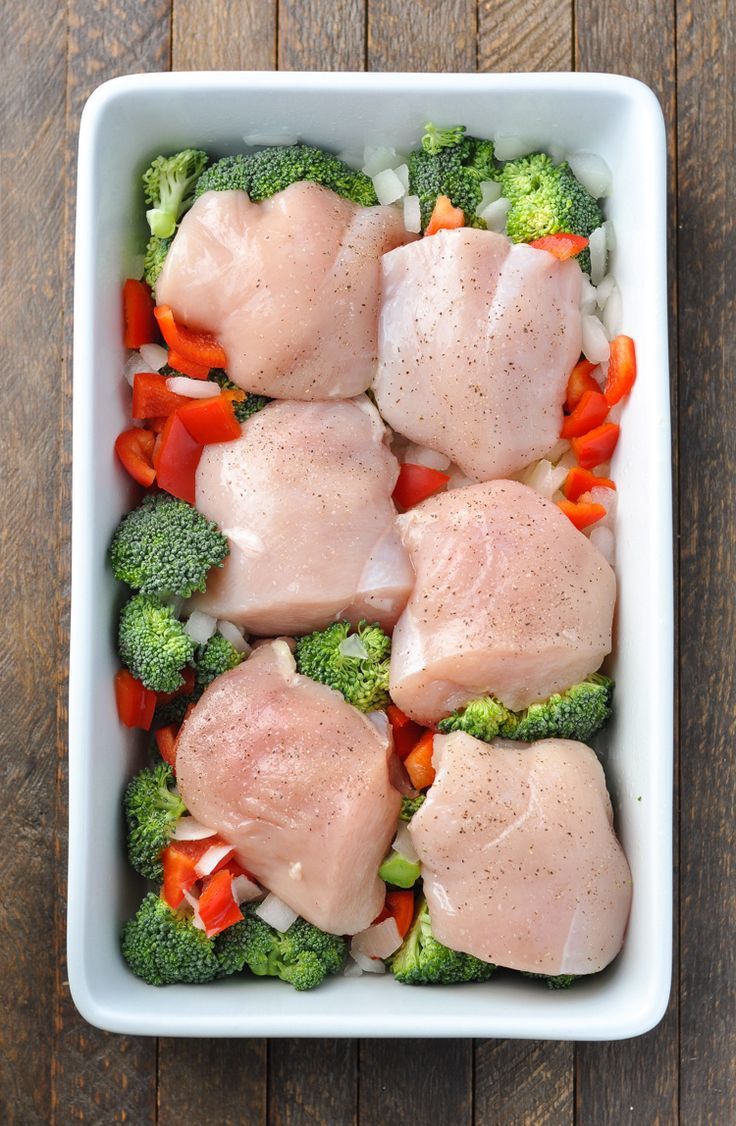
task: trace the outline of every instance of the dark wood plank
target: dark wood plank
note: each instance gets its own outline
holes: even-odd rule
[[[381,1126],[420,1122],[425,1126],[470,1126],[473,1120],[473,1075],[472,1042],[467,1040],[405,1040],[366,1040],[360,1042],[360,1068],[358,1118],[361,1126]]]
[[[576,1119],[581,1123],[600,1124],[620,1122],[634,1115],[637,1121],[670,1123],[677,1120],[678,1094],[678,1041],[677,938],[675,933],[675,986],[668,1012],[658,1028],[646,1036],[632,1041],[578,1045],[576,1056]],[[661,102],[667,122],[670,156],[670,194],[673,198],[675,167],[675,67],[674,8],[667,0],[621,0],[614,6],[576,3],[576,69],[625,73],[652,85]],[[675,210],[671,207],[669,235],[671,248],[670,267],[673,408],[676,413],[676,365],[674,248],[676,244]],[[676,445],[672,459],[676,467]]]
[[[335,0],[327,4],[320,0],[280,0],[278,24],[278,69],[297,70],[363,70],[365,65],[365,36],[366,0]]]
[[[172,0],[172,69],[177,70],[258,70],[275,69],[277,0],[176,0]]]
[[[289,1039],[271,1041],[269,1045],[268,1087],[268,1126],[353,1126],[357,1121],[358,1064],[357,1042],[353,1040],[308,1040]]]
[[[63,186],[58,171],[63,163],[66,26],[63,9],[47,0],[34,6],[7,4],[0,7],[0,110],[3,126],[0,172],[0,259],[4,283],[0,291],[0,399],[5,427],[0,462],[4,492],[2,541],[3,611],[0,627],[0,681],[3,701],[0,723],[6,801],[0,827],[3,890],[0,917],[0,975],[5,986],[0,1026],[3,1049],[0,1067],[0,1120],[25,1125],[46,1122],[49,1114],[54,973],[52,893],[55,759],[55,679],[64,654],[54,628],[55,573],[59,547],[54,498],[58,482],[60,405],[57,393],[63,345],[61,290],[63,219]],[[20,369],[16,357],[26,341],[30,346]],[[39,593],[47,608],[39,614]]]
[[[61,418],[59,468],[63,472],[56,516],[60,531],[59,624],[63,656],[58,668],[65,672],[68,629],[69,534],[70,530],[71,334],[72,272],[76,144],[79,116],[87,96],[100,82],[123,73],[167,69],[169,60],[169,8],[167,0],[159,0],[143,6],[130,2],[113,5],[74,0],[68,7],[68,58],[66,112],[65,203],[66,254],[64,274],[65,354],[60,400]],[[63,912],[66,872],[66,684],[60,682],[59,735],[60,748],[57,805],[57,918],[56,938],[57,976],[53,1072],[53,1122],[111,1122],[127,1120],[143,1123],[155,1120],[156,1043],[152,1039],[110,1036],[86,1025],[73,1007],[65,980],[64,959],[65,938]]]
[[[480,0],[478,14],[478,69],[485,72],[568,70],[572,68],[573,50],[572,21],[574,0],[548,0],[543,5],[529,0]]]
[[[477,66],[477,9],[475,0],[446,0],[441,4],[431,0],[414,0],[410,5],[401,0],[370,0],[368,7],[367,69],[378,71],[401,71],[460,72],[475,71]]]
[[[681,687],[683,701],[704,700],[708,715],[705,728],[690,706],[683,707],[681,719],[681,901],[680,1114],[682,1123],[724,1123],[736,1121],[734,1014],[736,1010],[735,903],[733,883],[736,713],[733,672],[733,648],[736,635],[734,529],[736,506],[736,419],[733,396],[736,253],[734,249],[734,214],[736,195],[731,168],[735,145],[734,84],[736,53],[733,30],[736,13],[731,0],[716,0],[709,4],[682,0],[677,4],[680,353]]]
[[[475,1061],[475,1126],[565,1126],[573,1121],[574,1103],[573,1076],[573,1046],[568,1043],[553,1043],[533,1041],[500,1041],[489,1040],[477,1042]]]

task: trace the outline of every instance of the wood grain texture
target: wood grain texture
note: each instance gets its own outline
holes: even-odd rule
[[[65,316],[63,373],[60,383],[59,467],[61,479],[57,502],[57,522],[59,529],[60,589],[63,593],[58,615],[61,653],[68,649],[68,602],[69,568],[71,428],[71,329],[74,199],[76,184],[76,143],[79,119],[86,98],[99,83],[124,73],[169,69],[169,0],[156,0],[143,6],[130,1],[104,5],[87,0],[72,0],[68,7],[64,226],[66,231],[63,282]],[[60,700],[58,732],[59,750],[56,848],[57,907],[56,944],[57,982],[55,994],[51,1117],[53,1123],[152,1122],[155,1116],[156,1042],[148,1038],[111,1036],[87,1025],[74,1008],[65,978],[65,923],[62,906],[65,901],[66,861],[66,707],[65,660],[61,660]]]
[[[271,1041],[269,1045],[268,1089],[269,1126],[352,1126],[357,1122],[358,1068],[357,1042],[353,1040],[313,1040],[288,1039]]]
[[[64,12],[49,0],[33,7],[7,4],[0,7],[0,111],[3,123],[0,168],[0,258],[4,283],[0,289],[0,399],[4,429],[0,465],[5,488],[0,539],[3,570],[3,613],[0,619],[0,732],[6,801],[0,827],[2,896],[0,916],[0,971],[4,1000],[1,1013],[0,1120],[22,1126],[48,1121],[50,1086],[55,971],[53,913],[56,673],[66,660],[52,622],[61,583],[56,578],[60,535],[54,502],[59,482],[60,403],[56,395],[63,350],[62,300],[63,182],[58,171],[63,166],[66,27]],[[22,342],[34,342],[20,370],[16,357]],[[39,596],[47,605],[39,615]]]
[[[264,1041],[248,1040],[190,1039],[160,1039],[159,1044],[159,1070],[156,1125],[161,1126],[203,1126],[206,1122],[218,1126],[266,1126],[266,1049]]]
[[[680,1],[677,6],[678,91],[679,341],[680,378],[681,688],[683,701],[706,698],[708,723],[705,728],[688,705],[682,708],[681,727],[681,899],[680,1112],[683,1123],[733,1123],[736,1119],[736,1039],[733,1028],[736,1011],[736,902],[733,871],[736,776],[731,768],[736,740],[736,698],[733,674],[734,639],[736,632],[734,514],[736,510],[736,432],[733,403],[736,252],[734,246],[736,196],[732,167],[736,141],[734,98],[736,8],[731,0],[718,0],[709,4]]]
[[[262,70],[275,68],[277,0],[177,0],[172,0],[172,70]]]
[[[334,0],[329,5],[320,0],[280,0],[278,24],[278,69],[295,70],[342,70],[359,71],[365,68],[365,40],[366,0]]]
[[[678,1121],[678,1008],[677,985],[678,961],[677,936],[675,932],[674,951],[674,988],[666,1017],[654,1032],[632,1041],[578,1045],[576,1052],[576,1120],[583,1126],[619,1123],[624,1120],[669,1123]],[[669,0],[621,0],[615,5],[576,3],[575,20],[577,70],[622,72],[650,84],[659,97],[665,116],[668,135],[670,207],[669,218],[669,245],[676,246],[675,175],[676,76],[674,10]],[[673,410],[677,409],[675,307],[676,283],[676,255],[672,253],[669,260],[671,301],[670,318],[672,389]],[[677,444],[672,452],[676,486]],[[675,881],[675,931],[677,916],[677,886]],[[677,858],[677,829],[675,825],[675,863]]]
[[[367,70],[380,71],[474,72],[477,68],[477,10],[475,0],[448,0],[440,4],[432,0],[368,0]]]
[[[469,1126],[473,1121],[473,1071],[472,1042],[467,1040],[407,1040],[365,1040],[360,1042],[360,1070],[358,1116],[360,1126],[381,1126],[420,1123],[424,1126]]]
[[[483,72],[572,70],[573,48],[573,0],[549,0],[541,4],[533,0],[480,0],[478,11],[478,69]]]
[[[573,1066],[574,1048],[572,1044],[534,1041],[486,1041],[477,1041],[475,1053],[475,1126],[567,1126],[573,1122],[574,1113]]]

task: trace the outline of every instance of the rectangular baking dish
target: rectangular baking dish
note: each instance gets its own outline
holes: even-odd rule
[[[656,1025],[668,1002],[671,971],[672,602],[670,444],[667,341],[665,143],[661,110],[651,90],[632,79],[600,74],[464,75],[177,73],[117,78],[94,91],[83,113],[80,133],[74,319],[73,577],[69,707],[70,803],[68,910],[68,973],[74,1002],[88,1022],[114,1032],[173,1036],[504,1037],[594,1040],[632,1037]],[[113,697],[115,610],[122,596],[106,564],[106,548],[119,517],[132,503],[132,491],[112,452],[115,435],[127,425],[127,387],[124,383],[120,287],[144,246],[145,230],[139,176],[153,155],[191,145],[221,156],[241,149],[244,136],[294,137],[339,151],[361,152],[364,143],[410,147],[428,120],[465,123],[471,134],[518,136],[562,152],[589,151],[601,154],[614,172],[614,191],[606,209],[618,236],[612,267],[623,295],[623,327],[637,342],[639,378],[625,412],[613,469],[619,488],[617,555],[619,594],[612,670],[617,682],[617,715],[601,744],[619,832],[634,875],[633,909],[623,954],[604,972],[562,994],[510,975],[472,986],[409,988],[388,976],[331,979],[311,994],[298,994],[279,981],[230,979],[204,986],[149,987],[131,975],[119,954],[119,927],[136,909],[144,888],[125,860],[120,800],[125,781],[144,761],[144,738],[119,726]]]

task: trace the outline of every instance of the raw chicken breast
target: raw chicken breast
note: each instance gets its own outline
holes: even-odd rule
[[[372,380],[377,359],[377,329],[381,254],[414,238],[406,232],[400,212],[390,207],[362,208],[313,183],[296,183],[269,199],[254,205],[244,191],[206,192],[183,218],[156,287],[157,302],[171,306],[177,319],[191,327],[211,331],[226,350],[228,376],[246,390],[282,399],[314,400],[351,397],[366,390]]]
[[[394,524],[395,510],[391,497],[400,467],[384,441],[385,429],[373,405],[366,399],[327,403],[273,402],[242,425],[242,437],[232,442],[206,446],[196,476],[196,506],[228,536],[231,552],[223,569],[210,572],[206,594],[196,597],[196,607],[217,617],[242,624],[255,634],[270,635],[309,632],[344,616],[355,623],[364,617],[391,629],[406,602],[413,582],[413,572]]]
[[[429,499],[396,520],[416,571],[415,588],[393,634],[390,692],[396,704],[415,720],[431,725],[474,697],[490,693],[516,711],[572,685],[597,669],[610,648],[615,592],[615,575],[602,556],[557,507],[530,488],[515,481],[497,481],[454,490]]]
[[[190,813],[234,845],[239,862],[265,886],[311,923],[333,934],[353,934],[369,926],[384,904],[385,886],[376,873],[395,831],[401,799],[389,782],[390,737],[331,689],[298,674],[288,644],[280,640],[261,647],[243,664],[214,681],[184,723],[177,745],[177,785]]]
[[[582,337],[579,299],[582,273],[576,261],[559,262],[548,252],[510,243],[503,234],[465,228],[443,232],[384,255],[379,337],[379,366],[374,386],[377,405],[391,427],[416,442],[445,454],[467,475],[478,482],[513,474],[549,451],[559,439],[567,379],[580,354]]]
[[[550,975],[594,973],[604,968],[620,951],[630,909],[632,891],[630,870],[612,826],[612,813],[603,772],[594,752],[579,742],[549,739],[528,746],[499,739],[487,745],[461,732],[434,739],[434,762],[438,773],[425,802],[410,822],[409,831],[420,859],[433,932],[441,943],[500,966]]]

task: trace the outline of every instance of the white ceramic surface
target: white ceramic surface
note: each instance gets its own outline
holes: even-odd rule
[[[670,456],[665,247],[665,139],[660,108],[650,90],[634,80],[598,74],[460,75],[178,73],[118,78],[97,89],[86,106],[80,131],[75,296],[72,641],[70,663],[70,812],[68,910],[68,973],[74,1001],[87,1021],[111,1031],[182,1036],[408,1036],[615,1039],[643,1033],[659,1021],[668,1000],[671,968],[672,589]],[[613,673],[617,681],[617,712],[602,747],[620,835],[635,877],[633,909],[623,953],[607,971],[559,994],[520,978],[447,988],[404,988],[387,977],[333,978],[311,994],[298,994],[282,983],[260,979],[227,980],[204,986],[148,987],[129,973],[118,951],[119,926],[136,908],[144,887],[125,862],[120,800],[125,781],[144,760],[143,739],[118,725],[112,687],[115,668],[114,611],[124,595],[105,566],[108,538],[134,494],[113,453],[114,437],[126,425],[129,393],[124,382],[120,287],[146,237],[139,176],[153,155],[192,145],[222,155],[238,150],[245,134],[287,134],[340,151],[361,152],[364,142],[409,146],[427,120],[465,123],[472,134],[522,136],[543,145],[602,154],[614,172],[614,193],[606,208],[618,235],[613,267],[623,295],[623,327],[637,342],[639,379],[624,413],[622,436],[612,467],[619,487],[617,550],[620,585]]]

